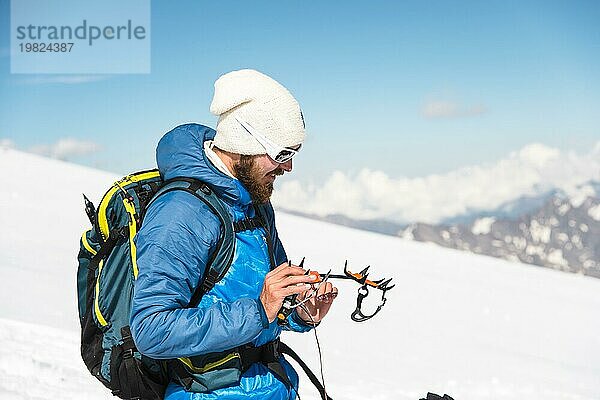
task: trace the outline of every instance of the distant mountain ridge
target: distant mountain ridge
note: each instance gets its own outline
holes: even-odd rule
[[[547,190],[535,195],[527,195],[521,196],[515,199],[502,204],[496,208],[488,211],[477,210],[469,212],[456,216],[447,218],[441,221],[440,224],[448,225],[457,224],[468,224],[479,218],[486,217],[492,217],[502,219],[518,218],[520,216],[534,211],[542,207],[552,196],[559,195],[563,192],[557,189]]]
[[[317,219],[365,230],[396,236],[411,240],[434,243],[443,246],[501,258],[600,278],[600,182],[590,181],[572,188],[570,192],[560,189],[551,189],[534,196],[522,196],[493,210],[468,213],[447,219],[438,224],[419,223],[401,224],[383,220],[355,220],[339,215],[331,215],[324,217],[309,216]]]

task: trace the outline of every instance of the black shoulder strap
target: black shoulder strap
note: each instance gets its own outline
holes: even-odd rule
[[[179,190],[187,192],[193,195],[206,204],[209,209],[219,218],[221,225],[219,238],[215,249],[209,259],[201,281],[197,285],[188,305],[188,308],[197,306],[202,296],[213,288],[216,283],[226,274],[233,260],[235,248],[235,236],[233,222],[231,216],[221,200],[217,197],[209,186],[202,182],[194,179],[181,177],[172,179],[165,182],[145,208],[148,208],[159,196],[172,191]]]
[[[289,355],[293,359],[297,362],[304,371],[313,385],[317,388],[322,399],[325,400],[333,400],[326,392],[324,387],[313,372],[303,360],[299,357],[297,353],[284,343],[280,341],[279,346],[279,351],[283,354]]]
[[[262,222],[263,226],[265,230],[265,237],[267,244],[269,256],[271,267],[271,269],[275,269],[277,267],[275,259],[274,250],[274,245],[272,239],[271,233],[271,228],[269,223],[268,214],[268,207],[270,207],[270,203],[264,203],[266,204],[255,205],[255,211],[257,215]]]

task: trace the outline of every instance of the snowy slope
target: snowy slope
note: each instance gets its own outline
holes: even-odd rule
[[[73,330],[63,330],[35,324],[31,324],[12,320],[0,319],[0,386],[0,400],[60,399],[65,400],[92,400],[108,398],[106,390],[100,385],[93,385],[89,374],[79,356],[79,334]]]
[[[337,399],[419,399],[429,391],[451,394],[456,400],[481,399],[600,399],[600,322],[597,317],[600,306],[600,280],[548,270],[362,231],[279,213],[277,226],[293,261],[307,256],[307,265],[325,271],[332,267],[339,273],[346,258],[354,271],[371,264],[374,276],[394,276],[397,284],[381,314],[361,325],[348,319],[355,302],[356,287],[345,282],[339,283],[340,293],[329,318],[318,330],[324,353],[325,373],[330,394]],[[0,188],[0,317],[0,399],[100,399],[112,397],[88,374],[78,356],[75,275],[78,238],[88,224],[82,208],[81,191],[96,203],[115,176],[94,170],[0,148]],[[314,368],[318,367],[313,334],[289,335],[284,337]],[[318,398],[306,378],[301,393],[304,400]],[[378,300],[375,293],[366,300]]]
[[[74,328],[78,322],[76,308],[73,302],[76,285],[75,271],[77,264],[78,241],[84,229],[89,229],[90,224],[84,212],[82,192],[96,203],[115,179],[114,175],[84,167],[0,147],[1,192],[0,199],[0,279],[3,287],[0,291],[1,317],[49,325],[60,328],[66,326]],[[34,297],[27,299],[27,293]]]

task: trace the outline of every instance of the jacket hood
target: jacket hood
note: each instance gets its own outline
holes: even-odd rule
[[[239,181],[222,173],[208,160],[204,151],[204,141],[213,140],[216,133],[214,129],[198,124],[185,124],[177,127],[165,134],[159,142],[156,152],[157,165],[164,180],[180,177],[187,177],[197,179],[209,185],[220,198],[229,202],[245,205],[251,202],[249,194]]]

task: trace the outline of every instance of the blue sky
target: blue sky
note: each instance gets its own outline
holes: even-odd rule
[[[155,145],[163,133],[181,123],[196,122],[214,126],[216,120],[208,111],[215,79],[221,74],[238,68],[255,68],[272,76],[291,90],[303,106],[309,138],[295,165],[295,176],[302,181],[323,182],[334,170],[354,174],[364,168],[383,171],[391,177],[419,177],[492,162],[535,141],[561,150],[587,151],[600,139],[600,7],[599,1],[429,2],[353,1],[337,2],[151,1],[151,73],[87,76],[10,74],[9,43],[10,8],[8,0],[0,0],[0,139],[10,139],[17,148],[26,150],[68,138],[97,143],[102,149],[95,154],[71,160],[120,173],[153,166]]]

